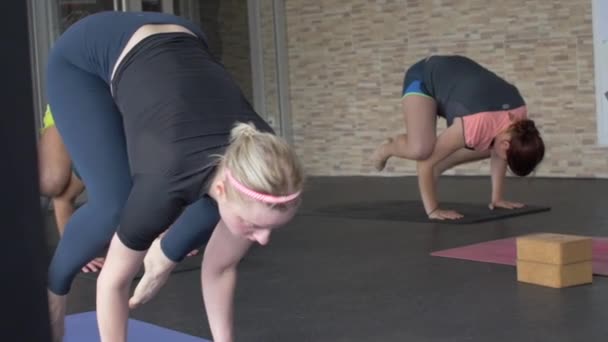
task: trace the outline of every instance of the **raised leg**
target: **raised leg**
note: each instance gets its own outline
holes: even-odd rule
[[[401,134],[389,139],[377,148],[372,157],[375,168],[379,171],[383,170],[388,160],[392,157],[396,157],[414,160],[423,160],[428,158],[433,150],[436,138],[436,102],[431,98],[426,96],[410,95],[404,97],[402,101],[403,113],[407,134]]]

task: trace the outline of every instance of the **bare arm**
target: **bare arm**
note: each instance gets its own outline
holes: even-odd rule
[[[489,206],[490,209],[501,208],[505,208],[510,209],[523,207],[523,203],[504,201],[504,180],[506,175],[507,167],[507,161],[499,157],[496,153],[492,152],[490,168],[491,168],[492,188],[491,202]]]
[[[220,220],[206,247],[203,260],[201,276],[203,297],[214,342],[232,342],[234,338],[233,333],[233,299],[237,276],[237,266],[241,258],[245,255],[252,243],[248,240],[234,236],[221,220]]]
[[[456,119],[453,124],[449,127],[438,137],[431,155],[427,160],[417,162],[417,166],[419,187],[426,214],[430,214],[438,208],[438,204],[436,191],[436,187],[435,169],[440,162],[458,150],[465,146],[462,122],[460,119]]]
[[[495,203],[503,199],[503,191],[504,179],[506,174],[507,166],[506,160],[501,158],[494,152],[492,152],[490,164],[491,172],[492,188],[491,203]]]
[[[152,243],[156,237],[181,214],[183,201],[178,197],[170,195],[168,184],[164,176],[152,175],[141,175],[134,180],[126,203],[123,208],[117,231],[113,238],[108,251],[106,261],[97,281],[97,312],[99,330],[102,341],[126,341],[129,309],[129,291],[133,278],[140,268],[146,252],[126,245],[130,240],[135,238],[142,242],[141,248],[149,248],[142,244],[146,242]]]

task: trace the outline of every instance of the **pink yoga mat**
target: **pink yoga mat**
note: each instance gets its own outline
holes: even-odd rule
[[[500,264],[516,266],[516,238],[506,238],[449,249],[444,250],[431,253],[432,256],[436,256]],[[597,275],[608,276],[608,238],[592,238],[593,272]]]

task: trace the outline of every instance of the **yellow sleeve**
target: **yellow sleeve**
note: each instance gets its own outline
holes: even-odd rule
[[[46,109],[43,119],[43,130],[54,125],[55,124],[49,104],[48,106],[47,104]]]

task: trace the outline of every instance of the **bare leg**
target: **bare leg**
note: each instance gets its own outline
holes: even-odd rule
[[[434,169],[434,176],[436,179],[447,170],[452,168],[456,166],[489,158],[491,153],[491,150],[483,151],[476,151],[463,148],[455,152],[439,162]]]
[[[372,157],[375,168],[379,171],[383,170],[389,158],[393,157],[397,157],[414,160],[423,160],[428,158],[433,150],[436,138],[436,104],[434,100],[428,97],[415,95],[403,97],[402,104],[407,134],[401,134],[389,139],[377,148]]]
[[[72,172],[68,185],[62,193],[53,199],[54,211],[58,230],[60,235],[63,235],[63,232],[68,221],[75,211],[75,202],[77,198],[84,190],[84,185]]]
[[[66,225],[69,220],[74,213],[76,209],[75,203],[77,198],[85,189],[84,185],[78,177],[72,172],[69,183],[63,193],[53,199],[54,212],[57,226],[60,236],[62,236]],[[86,273],[91,272],[96,272],[100,270],[104,262],[104,258],[95,258],[82,268],[82,271]]]
[[[51,197],[57,196],[64,192],[70,180],[71,170],[71,160],[56,126],[50,126],[44,130],[40,139],[38,146],[39,182],[41,193],[46,196]]]
[[[157,237],[145,256],[144,261],[145,272],[137,286],[132,297],[129,300],[129,305],[132,310],[142,304],[144,304],[154,297],[170,276],[171,272],[178,264],[166,257],[161,248],[160,243],[161,239]]]
[[[59,296],[48,290],[49,309],[51,325],[53,340],[53,342],[62,342],[64,334],[64,323],[66,311],[66,305],[67,295]]]
[[[39,177],[41,193],[52,198],[54,210],[54,215],[59,235],[62,236],[68,221],[76,211],[75,202],[78,196],[83,192],[85,188],[82,182],[72,171],[72,162],[65,146],[56,126],[53,125],[46,128],[41,137],[38,147],[40,178]],[[96,271],[100,269],[103,264],[103,258],[96,258],[84,267],[82,272]]]
[[[41,137],[38,147],[39,154],[40,184],[41,192],[47,196],[52,197],[55,219],[59,235],[63,236],[66,224],[75,212],[75,202],[77,198],[84,190],[84,185],[78,177],[71,171],[72,163],[66,148],[56,126],[52,125],[45,129]],[[82,270],[86,272],[99,270],[103,264],[103,258],[97,258],[87,264]]]

